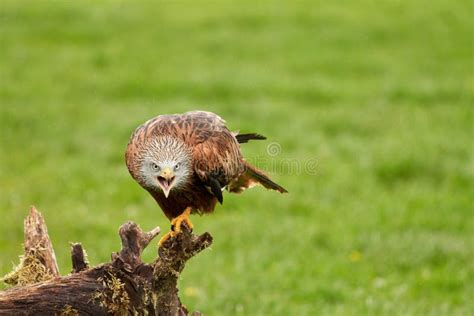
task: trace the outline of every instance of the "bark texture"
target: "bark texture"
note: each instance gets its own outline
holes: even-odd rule
[[[158,250],[158,257],[152,264],[141,262],[141,254],[145,247],[161,232],[158,227],[148,232],[143,232],[137,224],[130,222],[123,224],[118,231],[123,245],[121,250],[111,254],[112,262],[89,268],[85,252],[79,243],[71,244],[72,273],[66,276],[59,275],[53,248],[48,235],[45,223],[40,213],[33,206],[25,222],[25,253],[19,266],[11,273],[24,274],[39,271],[47,272],[31,278],[23,278],[21,283],[7,275],[4,280],[16,286],[0,293],[0,314],[35,315],[127,315],[131,314],[146,315],[189,315],[188,311],[179,298],[177,285],[179,276],[188,260],[212,244],[212,237],[208,233],[198,236],[183,224],[181,233],[167,240]],[[35,263],[37,269],[24,270],[26,258]],[[201,315],[198,311],[191,315]]]

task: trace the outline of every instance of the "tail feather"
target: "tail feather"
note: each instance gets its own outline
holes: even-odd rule
[[[230,192],[239,193],[248,188],[255,186],[257,184],[262,184],[265,188],[279,191],[281,193],[288,193],[288,191],[276,183],[271,180],[264,172],[260,170],[246,162],[245,163],[246,169],[242,175],[234,182],[230,184],[228,188]]]
[[[257,133],[249,133],[247,134],[239,134],[235,135],[236,138],[239,143],[246,143],[250,140],[265,140],[266,138],[266,137]]]
[[[247,173],[250,175],[266,188],[269,189],[277,190],[281,193],[288,193],[288,191],[276,183],[272,181],[269,177],[255,167],[248,165],[252,168],[247,168]]]

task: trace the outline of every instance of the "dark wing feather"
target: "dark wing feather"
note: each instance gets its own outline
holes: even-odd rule
[[[220,185],[219,181],[212,176],[208,176],[208,181],[212,194],[216,197],[220,204],[224,203],[223,202],[223,197],[221,185]]]
[[[246,143],[250,140],[265,140],[266,138],[266,137],[257,133],[253,133],[243,134],[237,133],[235,136],[238,142],[242,144],[242,143]]]
[[[188,112],[183,115],[190,117],[192,126],[194,133],[194,137],[190,139],[193,150],[194,169],[199,178],[210,187],[211,191],[219,200],[222,204],[222,192],[217,192],[216,180],[221,188],[225,186],[234,178],[238,175],[243,172],[244,168],[238,142],[234,136],[225,126],[225,121],[215,114],[207,112]]]

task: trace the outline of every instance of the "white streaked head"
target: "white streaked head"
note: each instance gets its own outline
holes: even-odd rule
[[[166,198],[168,197],[171,191],[185,185],[192,172],[191,152],[188,146],[184,142],[179,139],[171,137],[158,137],[153,139],[146,143],[140,164],[140,181],[144,187],[155,190],[162,190]]]

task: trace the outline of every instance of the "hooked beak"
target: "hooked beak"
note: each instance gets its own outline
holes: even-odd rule
[[[174,173],[170,168],[166,168],[164,169],[163,169],[159,176],[157,178],[159,186],[161,187],[166,198],[168,197],[171,189],[174,183],[175,177]]]

